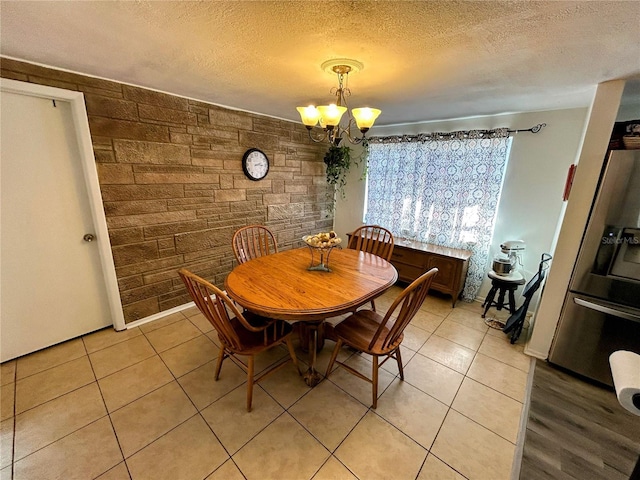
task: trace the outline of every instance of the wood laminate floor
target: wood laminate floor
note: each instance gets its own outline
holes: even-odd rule
[[[543,361],[536,361],[520,476],[521,480],[557,479],[604,480],[628,480],[640,453],[640,417],[629,413],[620,406],[613,391],[586,382],[555,368]]]

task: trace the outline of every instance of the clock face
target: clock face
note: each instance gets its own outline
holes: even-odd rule
[[[250,149],[244,154],[242,163],[244,172],[249,179],[256,181],[263,179],[267,174],[269,170],[269,161],[266,155],[261,151],[257,149]]]

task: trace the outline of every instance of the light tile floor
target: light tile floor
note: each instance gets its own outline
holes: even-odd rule
[[[339,368],[312,390],[306,386],[291,364],[259,383],[254,390],[253,412],[245,412],[246,374],[226,360],[219,382],[212,379],[218,350],[216,334],[195,307],[120,333],[108,328],[1,365],[1,449],[0,479],[131,479],[297,479],[509,479],[515,454],[530,362],[521,345],[511,345],[503,333],[484,326],[480,305],[461,302],[452,310],[449,299],[430,296],[406,331],[402,349],[406,381],[400,381],[395,361],[385,364],[380,374],[380,397],[377,410],[370,409],[370,385]],[[368,357],[343,349],[341,359],[369,375],[372,363]],[[286,349],[277,348],[257,359],[257,372],[287,355]],[[396,286],[376,301],[377,309],[384,312],[400,289]],[[318,358],[319,370],[324,373],[334,343],[328,340]],[[298,352],[301,361],[307,360],[306,354]]]

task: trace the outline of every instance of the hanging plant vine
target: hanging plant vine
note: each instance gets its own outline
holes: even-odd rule
[[[326,166],[326,176],[327,184],[334,187],[327,194],[330,211],[333,211],[335,207],[335,196],[338,192],[343,200],[346,197],[345,188],[347,180],[347,176],[352,165],[359,167],[360,163],[364,161],[364,168],[360,180],[364,180],[367,174],[369,146],[366,137],[362,143],[363,150],[357,157],[353,158],[350,147],[334,145],[330,146],[324,157],[324,162]]]
[[[346,184],[346,177],[349,171],[351,164],[351,149],[347,146],[336,146],[332,145],[325,154],[324,158],[324,162],[326,166],[326,175],[327,183],[334,187],[335,191],[339,192],[342,198],[345,198],[344,188]]]

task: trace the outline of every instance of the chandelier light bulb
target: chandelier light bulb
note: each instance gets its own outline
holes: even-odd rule
[[[320,113],[316,107],[312,105],[305,107],[297,107],[297,111],[298,111],[301,117],[303,124],[308,127],[312,127],[316,125],[320,118]]]
[[[318,106],[317,109],[320,113],[322,119],[327,127],[333,127],[337,126],[340,122],[342,115],[347,111],[346,107],[335,105],[337,104],[331,104],[327,106]]]
[[[352,114],[356,122],[357,126],[360,131],[365,132],[369,130],[373,125],[375,121],[380,114],[382,110],[371,108],[366,107],[362,108],[356,108],[352,109]]]

